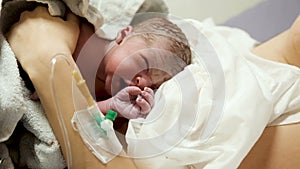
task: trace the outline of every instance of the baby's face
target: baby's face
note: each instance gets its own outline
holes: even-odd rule
[[[132,37],[125,40],[120,44],[115,46],[106,54],[105,73],[105,87],[106,91],[110,94],[114,94],[123,88],[132,85],[140,87],[142,89],[145,87],[151,87],[153,82],[150,75],[149,66],[149,57],[140,51],[147,48],[144,41],[138,37]]]

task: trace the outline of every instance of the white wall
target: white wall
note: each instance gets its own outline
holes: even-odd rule
[[[225,21],[229,18],[238,14],[264,0],[164,0],[168,6],[169,8],[170,13],[171,13],[176,16],[183,18],[191,18],[201,20],[210,17],[217,23],[221,23]]]

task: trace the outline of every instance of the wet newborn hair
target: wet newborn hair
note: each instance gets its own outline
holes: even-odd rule
[[[154,18],[148,19],[135,25],[133,25],[133,32],[137,34],[141,34],[139,36],[143,38],[148,46],[149,47],[158,47],[156,46],[162,47],[167,50],[173,53],[184,61],[187,65],[191,63],[191,50],[187,39],[185,35],[179,27],[175,24],[168,20],[164,18],[156,18],[158,17]],[[157,42],[161,42],[158,45]]]

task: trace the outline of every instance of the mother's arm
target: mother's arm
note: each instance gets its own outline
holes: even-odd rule
[[[69,158],[63,136],[62,129],[59,124],[58,110],[57,109],[54,101],[54,97],[51,93],[50,78],[51,67],[50,65],[52,57],[58,53],[62,53],[65,54],[72,65],[76,65],[72,58],[72,53],[74,52],[79,34],[79,25],[78,20],[75,15],[68,14],[66,20],[56,17],[51,17],[45,7],[37,7],[34,11],[28,12],[23,12],[18,23],[13,25],[6,37],[17,58],[26,72],[27,72],[39,96],[49,122],[61,146],[65,159]],[[82,169],[87,168],[111,168],[115,169],[122,168],[135,168],[132,161],[126,158],[118,157],[113,160],[107,165],[103,165],[89,150],[84,144],[76,131],[72,130],[71,121],[74,111],[74,107],[73,103],[71,70],[68,64],[62,62],[55,65],[57,73],[54,79],[54,83],[56,87],[56,93],[60,108],[66,127],[70,142],[73,166],[73,168],[78,168]]]
[[[239,169],[278,169],[287,168],[294,169],[299,168],[300,164],[299,162],[300,156],[300,123],[295,123],[297,124],[293,124],[278,126],[267,127],[264,131],[263,134],[249,153],[240,165]]]

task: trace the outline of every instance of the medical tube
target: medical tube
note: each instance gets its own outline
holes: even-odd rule
[[[73,93],[74,105],[77,110],[75,110],[72,120],[73,129],[79,133],[83,141],[88,148],[102,163],[106,164],[122,152],[122,146],[117,137],[113,128],[113,122],[117,116],[117,112],[109,110],[105,116],[99,109],[97,104],[91,95],[89,90],[85,82],[78,69],[74,69],[72,73],[74,80],[75,84],[73,87]]]
[[[52,94],[54,98],[54,104],[57,111],[58,118],[59,124],[61,129],[64,142],[64,143],[66,147],[66,154],[67,152],[66,158],[67,158],[66,160],[68,168],[68,169],[72,169],[72,155],[70,143],[67,130],[62,115],[61,108],[58,102],[58,100],[56,88],[54,83],[55,69],[57,62],[61,60],[62,61],[66,63],[71,67],[72,66],[70,61],[69,61],[67,56],[63,54],[56,54],[51,60],[51,65],[50,82],[50,86]]]
[[[94,155],[102,162],[106,164],[122,152],[122,146],[117,137],[113,128],[112,124],[117,115],[117,113],[113,111],[108,111],[105,117],[99,109],[97,104],[91,95],[85,81],[81,75],[79,70],[77,66],[71,62],[67,56],[63,54],[57,54],[52,58],[51,62],[50,85],[51,91],[54,98],[54,104],[57,111],[58,120],[62,133],[63,140],[66,147],[66,161],[69,169],[73,168],[72,167],[72,153],[67,129],[64,121],[62,109],[60,105],[61,101],[57,95],[59,91],[57,87],[55,79],[57,75],[59,78],[58,65],[62,64],[68,66],[72,80],[72,97],[74,105],[74,111],[73,118],[69,120],[72,123],[73,129],[79,133],[82,139],[85,144]]]
[[[87,101],[89,107],[90,106],[94,106],[95,103],[93,98],[92,97],[88,88],[85,81],[81,76],[82,75],[80,75],[78,70],[73,70],[72,74],[75,80],[76,84],[79,89],[81,93]]]

